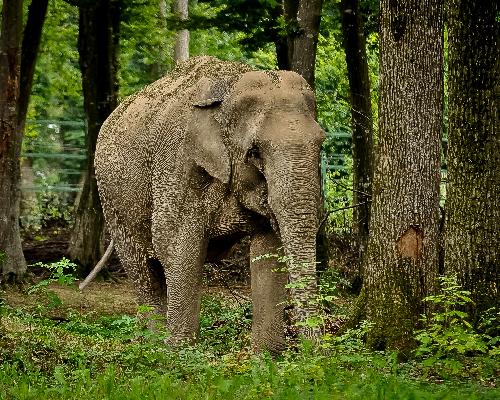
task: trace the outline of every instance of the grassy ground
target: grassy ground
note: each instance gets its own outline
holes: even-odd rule
[[[339,337],[327,337],[321,349],[314,349],[306,344],[299,344],[276,359],[252,353],[249,337],[250,311],[246,291],[232,296],[227,290],[207,289],[203,298],[200,341],[197,345],[172,348],[165,344],[166,333],[160,325],[153,330],[148,329],[143,316],[148,310],[136,304],[130,284],[126,280],[116,283],[93,282],[83,294],[73,286],[54,283],[34,290],[27,287],[10,288],[0,293],[3,300],[0,310],[0,399],[316,399],[499,399],[498,358],[474,357],[462,363],[462,370],[429,368],[420,360],[400,362],[394,353],[375,353],[366,349],[362,343],[363,327]]]

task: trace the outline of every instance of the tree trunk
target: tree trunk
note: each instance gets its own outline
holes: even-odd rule
[[[288,37],[280,30],[276,29],[273,33],[273,40],[275,45],[277,65],[279,70],[290,70],[289,59]],[[284,7],[288,4],[286,0],[280,0],[273,8],[271,12],[271,18],[276,22],[281,18],[285,18],[286,22],[289,15]]]
[[[391,348],[403,351],[413,346],[412,334],[421,313],[426,311],[423,307],[422,298],[434,291],[438,267],[438,239],[441,129],[442,124],[443,74],[443,0],[411,0],[405,1],[381,0],[380,66],[379,142],[374,181],[369,240],[366,258],[364,282],[367,318],[375,324],[368,337],[369,344],[376,348]]]
[[[97,137],[102,124],[117,105],[117,63],[118,33],[120,18],[120,2],[113,0],[103,0],[95,3],[82,3],[79,8],[79,33],[78,44],[87,130],[86,140],[87,160],[87,166],[85,180],[76,215],[76,220],[69,248],[70,257],[78,262],[82,268],[82,272],[89,272],[98,261],[103,253],[103,242],[104,220],[95,177],[94,166],[94,156]]]
[[[499,304],[500,272],[500,158],[499,94],[500,90],[500,45],[498,16],[499,2],[494,1],[450,0],[448,4],[449,70],[449,120],[448,163],[445,234],[445,274],[457,274],[460,282],[471,291],[475,306],[470,310],[475,321],[482,311]]]
[[[165,45],[164,40],[160,40],[151,50],[156,56],[154,62],[151,64],[150,69],[151,81],[155,81],[161,77],[167,72],[166,65],[166,56]],[[167,34],[167,4],[166,0],[159,0],[158,5],[158,34],[163,35]]]
[[[177,34],[174,52],[174,59],[176,63],[182,61],[189,59],[189,30],[185,29],[182,29],[177,32]],[[174,5],[174,12],[178,19],[178,20],[182,22],[188,20],[188,0],[175,0]]]
[[[284,16],[290,27],[288,46],[289,56],[289,64],[290,70],[297,72],[314,88],[314,77],[316,54],[321,16],[322,4],[323,0],[284,0]]]
[[[24,128],[28,107],[32,86],[37,57],[47,10],[48,0],[32,0],[29,7],[27,20],[23,35],[21,59],[20,92],[19,100],[18,121],[20,132],[24,133]]]
[[[48,0],[35,0],[29,5],[27,20],[23,34],[21,55],[20,86],[20,91],[18,104],[18,130],[24,137],[24,132],[28,108],[31,92],[37,57],[42,34],[42,30],[45,20],[48,4]],[[22,184],[29,182],[28,186],[33,186],[33,180],[32,159],[26,158],[22,160]],[[29,192],[21,192],[21,209],[30,209],[36,202],[36,193],[31,191]]]
[[[23,19],[23,0],[3,0],[0,40],[0,271],[1,275],[13,274],[20,275],[26,271],[26,263],[22,249],[19,227],[20,183],[20,164],[19,160],[22,140],[22,133],[18,128],[17,118],[20,84],[21,47]]]
[[[359,252],[360,265],[367,246],[369,227],[371,194],[373,175],[373,127],[370,88],[366,50],[366,46],[358,0],[343,0],[341,4],[342,18],[343,42],[345,52],[350,91],[350,98],[352,118],[352,147],[353,169],[353,205],[360,205],[353,209],[353,230],[355,245]],[[359,278],[362,278],[362,271],[359,271]]]

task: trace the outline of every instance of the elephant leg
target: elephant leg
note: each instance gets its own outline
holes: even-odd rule
[[[163,267],[158,260],[148,257],[146,244],[141,242],[136,238],[127,237],[125,233],[120,230],[115,230],[113,237],[115,239],[116,249],[120,259],[123,264],[129,278],[132,282],[139,303],[153,307],[155,313],[164,316],[167,314],[167,290],[165,276]]]
[[[164,243],[165,239],[161,238],[154,240],[155,250],[165,268],[166,280],[168,288],[167,297],[168,297],[167,328],[171,334],[170,343],[176,343],[195,340],[199,331],[199,320],[201,297],[202,275],[202,269],[206,254],[207,245],[203,233],[202,224],[191,223],[183,226],[177,231],[172,243]]]
[[[276,271],[276,269],[285,266],[278,264],[275,257],[252,261],[256,257],[267,254],[278,254],[278,249],[281,245],[280,239],[273,233],[269,232],[253,235],[250,248],[251,270],[251,286],[253,309],[252,334],[253,346],[257,351],[266,350],[277,354],[285,348],[285,341],[284,310],[287,296],[285,286],[289,280],[286,271]]]

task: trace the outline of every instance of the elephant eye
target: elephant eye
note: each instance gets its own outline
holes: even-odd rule
[[[247,158],[248,160],[253,159],[260,159],[260,153],[258,147],[255,145],[248,150],[247,154]]]

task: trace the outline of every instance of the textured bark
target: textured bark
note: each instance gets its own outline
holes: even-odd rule
[[[94,157],[96,141],[101,125],[117,105],[117,51],[120,14],[119,2],[112,0],[104,0],[93,4],[81,3],[79,10],[79,35],[78,42],[80,69],[81,67],[87,130],[86,140],[87,158],[87,167],[85,181],[78,206],[75,225],[72,235],[69,251],[71,258],[79,262],[84,272],[88,272],[99,260],[103,252],[103,241],[104,219],[98,193],[94,170]]]
[[[314,77],[316,54],[321,16],[322,4],[323,0],[284,0],[284,10],[285,20],[292,26],[292,32],[289,33],[288,47],[289,57],[289,68],[303,76],[310,85],[314,88]]]
[[[379,145],[374,180],[372,211],[364,277],[367,303],[367,317],[375,324],[369,336],[370,345],[377,348],[389,347],[403,351],[412,345],[411,333],[417,324],[420,314],[426,311],[421,300],[425,296],[433,292],[438,268],[438,234],[440,167],[440,139],[442,124],[443,71],[443,0],[411,0],[407,1],[381,0],[380,65]]]
[[[449,48],[449,124],[448,173],[445,233],[445,273],[457,275],[461,283],[471,292],[476,305],[471,311],[475,319],[487,308],[499,305],[500,235],[500,128],[499,120],[500,66],[500,48],[498,15],[500,3],[493,1],[450,0],[448,4]]]
[[[174,52],[174,60],[177,62],[183,61],[189,58],[189,30],[185,29],[182,29],[177,32],[177,34]],[[174,5],[174,12],[179,20],[182,22],[188,20],[188,0],[175,0]]]
[[[352,147],[353,169],[353,204],[360,205],[353,209],[353,230],[356,246],[359,250],[359,260],[361,261],[366,249],[368,238],[370,214],[370,205],[373,175],[373,127],[369,78],[365,39],[363,31],[363,25],[360,13],[358,0],[343,0],[341,4],[342,18],[343,44],[346,56],[346,60],[350,91],[350,101],[352,117]],[[358,277],[362,278],[361,270]]]
[[[24,30],[22,44],[21,66],[20,85],[19,107],[18,112],[18,122],[20,132],[24,132],[24,126],[27,113],[33,80],[39,47],[48,4],[48,0],[33,0],[29,7],[26,25]]]
[[[22,133],[18,130],[17,116],[19,96],[23,6],[23,0],[3,0],[0,40],[0,253],[0,271],[2,275],[10,274],[21,275],[26,269],[26,262],[22,250],[19,228],[20,178],[20,165],[19,161],[22,138]]]

